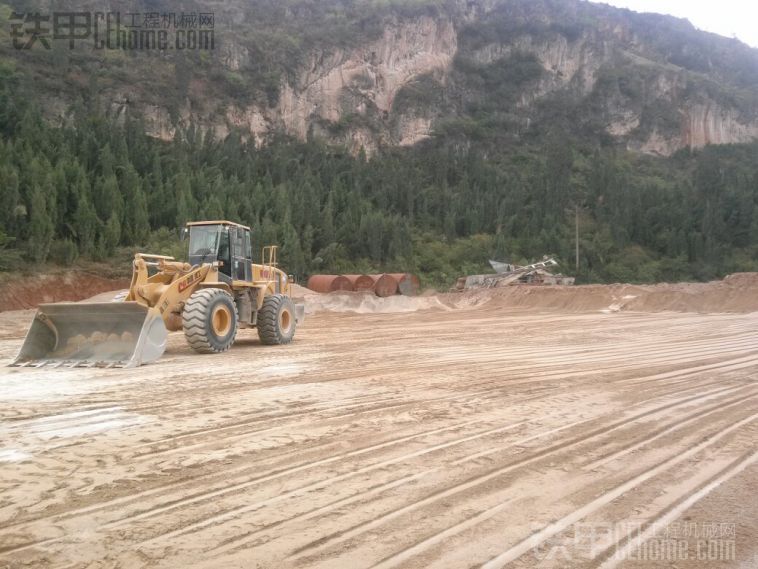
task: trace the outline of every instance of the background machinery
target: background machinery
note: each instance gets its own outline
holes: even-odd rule
[[[304,315],[304,305],[295,305],[290,298],[291,284],[287,275],[277,267],[277,247],[263,247],[261,264],[252,263],[251,228],[228,221],[201,221],[187,224],[182,236],[189,235],[189,262],[185,263],[166,256],[138,253],[134,257],[131,284],[126,296],[118,301],[102,303],[59,303],[40,306],[16,360],[11,366],[132,367],[157,360],[165,350],[168,331],[183,330],[188,344],[198,353],[218,353],[226,351],[233,345],[239,328],[257,328],[261,343],[271,345],[286,344],[292,341],[296,327]]]

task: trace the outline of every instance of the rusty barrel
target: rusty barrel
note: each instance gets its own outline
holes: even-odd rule
[[[396,280],[398,292],[403,295],[409,296],[413,296],[417,295],[420,287],[420,282],[417,276],[409,273],[388,274],[388,276]]]
[[[372,278],[368,275],[362,274],[352,274],[350,275],[342,275],[349,280],[352,285],[352,290],[356,292],[374,292],[374,282]]]
[[[307,288],[316,292],[323,293],[327,293],[339,291],[353,291],[353,285],[349,279],[342,275],[312,275],[307,282]]]
[[[388,297],[397,294],[398,290],[398,285],[396,280],[387,274],[376,274],[374,275],[370,275],[373,281],[375,294],[380,297]]]

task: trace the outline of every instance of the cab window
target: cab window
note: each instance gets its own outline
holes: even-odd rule
[[[230,248],[230,240],[229,229],[225,227],[221,227],[219,233],[219,244],[217,260],[223,264],[219,267],[219,271],[227,276],[231,277],[232,263]]]

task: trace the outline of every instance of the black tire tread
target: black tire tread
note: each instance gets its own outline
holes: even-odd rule
[[[207,333],[206,322],[210,317],[209,310],[215,298],[220,295],[232,296],[221,289],[210,288],[208,289],[201,289],[193,293],[185,305],[182,315],[183,327],[186,340],[192,349],[200,353],[221,353],[226,351],[233,345],[238,326],[238,321],[235,304],[232,299],[232,304],[234,312],[234,323],[235,329],[230,342],[220,349],[214,346]]]
[[[281,306],[286,303],[292,304],[289,297],[279,294],[275,294],[269,296],[264,299],[263,304],[258,314],[257,321],[258,334],[262,344],[267,345],[281,345],[290,343],[293,339],[294,333],[288,337],[282,335],[278,325],[278,316]],[[290,307],[293,319],[295,318],[294,309]],[[296,326],[294,319],[292,326]]]

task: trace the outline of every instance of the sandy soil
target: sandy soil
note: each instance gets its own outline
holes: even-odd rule
[[[0,567],[198,567],[207,568],[350,567],[758,567],[758,313],[630,312],[609,310],[605,297],[585,310],[525,307],[494,292],[419,299],[421,311],[368,310],[359,298],[343,312],[329,311],[329,300],[311,314],[291,346],[260,347],[254,331],[242,331],[237,345],[225,356],[194,356],[179,333],[171,336],[169,351],[159,363],[134,370],[29,370],[0,367]],[[19,346],[32,311],[0,313],[0,365],[8,362]]]

